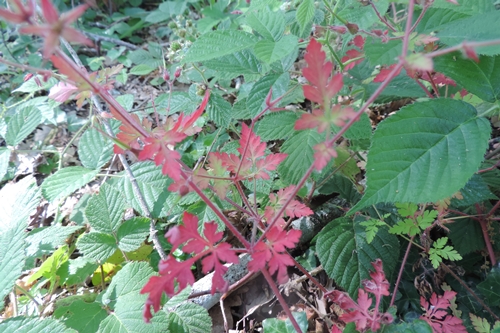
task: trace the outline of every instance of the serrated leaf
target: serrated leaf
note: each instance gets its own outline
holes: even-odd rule
[[[75,330],[68,328],[62,323],[60,321],[49,318],[39,319],[41,318],[20,316],[18,317],[10,318],[6,320],[1,323],[3,333],[21,333],[19,332],[28,333],[34,332],[45,333],[78,333]]]
[[[103,263],[117,250],[116,239],[111,235],[98,232],[91,232],[81,236],[78,240],[77,245],[79,249],[84,255],[85,257],[94,259],[96,261]]]
[[[464,13],[470,15],[485,13],[495,10],[495,8],[492,1],[487,0],[468,0],[466,1],[460,1],[460,5],[458,7],[457,5],[447,1],[439,1],[432,5],[433,8],[438,8],[449,9],[460,13]]]
[[[183,61],[185,62],[200,62],[221,57],[227,55],[252,47],[257,41],[257,37],[249,33],[238,30],[222,30],[218,31],[209,32],[199,37],[192,45],[188,51]]]
[[[379,19],[371,6],[365,6],[360,3],[354,3],[349,2],[344,5],[344,8],[337,14],[341,17],[346,21],[356,23],[360,29],[369,29],[377,22],[379,22]],[[380,13],[386,13],[389,5],[389,0],[380,0],[375,2],[373,2],[379,12]]]
[[[170,194],[167,190],[168,187],[172,181],[161,173],[161,168],[156,166],[153,162],[139,162],[132,165],[131,168],[137,182],[139,188],[153,217],[155,218],[163,216],[167,212],[163,212],[164,204]],[[131,204],[134,209],[144,216],[145,214],[140,205],[132,188],[132,185],[128,177],[124,177],[116,184],[115,189],[122,191],[129,204]]]
[[[33,78],[25,82],[18,88],[12,91],[13,92],[33,93],[42,90],[48,90],[54,85],[58,82],[58,80],[54,78],[50,78],[45,82],[42,76],[38,75],[39,82],[43,82],[41,86],[38,85],[37,81]]]
[[[500,29],[500,13],[495,10],[490,11],[490,12],[478,14],[464,19],[451,22],[440,27],[440,31],[438,31],[437,36],[441,42],[449,46],[458,45],[464,40],[477,42],[491,40],[498,38],[498,32]],[[492,46],[476,48],[477,53],[485,55],[494,55],[500,53],[500,46]]]
[[[320,188],[318,189],[319,193],[328,195],[332,193],[338,193],[343,198],[353,203],[358,202],[361,196],[356,189],[354,185],[351,180],[340,174],[336,173]]]
[[[241,50],[243,51],[236,52],[217,59],[209,60],[204,62],[204,66],[210,69],[214,70],[218,72],[224,72],[232,74],[236,76],[249,74],[254,75],[260,74],[262,69],[261,65],[259,61],[252,51],[248,50]]]
[[[80,298],[74,298],[70,304],[56,308],[53,315],[57,319],[61,320],[67,327],[75,329],[78,333],[93,333],[97,332],[100,322],[108,316],[107,312],[99,303],[91,302],[85,302],[83,298],[79,297]]]
[[[469,313],[470,318],[473,326],[477,333],[490,333],[491,331],[491,327],[489,323],[485,318],[481,318],[471,313]]]
[[[275,12],[267,11],[260,11],[256,12],[252,12],[246,16],[247,23],[252,29],[256,31],[265,38],[271,40],[278,41],[283,35],[285,27],[285,20],[283,12],[279,11]]]
[[[289,318],[283,320],[276,318],[268,318],[263,321],[263,328],[266,333],[295,333],[296,331],[291,322]],[[302,331],[307,333],[308,325],[307,317],[305,312],[293,312],[292,314]]]
[[[110,159],[113,154],[113,142],[94,129],[88,129],[82,136],[78,145],[78,155],[83,166],[89,169],[98,169],[105,165]]]
[[[314,16],[315,10],[314,0],[303,0],[297,9],[296,14],[296,19],[302,31],[304,31],[306,26],[311,22]]]
[[[287,91],[290,80],[290,76],[289,73],[284,73],[282,74],[273,74],[265,76],[255,83],[252,88],[249,94],[246,105],[251,116],[252,117],[256,116],[266,108],[265,100],[269,93],[272,87],[273,94],[271,99],[274,99],[281,96]]]
[[[430,8],[428,8],[425,14],[417,27],[417,31],[421,33],[431,33],[439,29],[443,25],[466,18],[472,15],[469,13],[462,13],[451,9],[437,8],[433,6]],[[456,7],[463,7],[462,5]],[[471,1],[468,2],[471,3]]]
[[[36,107],[32,106],[33,107],[27,107],[17,110],[17,112],[9,121],[5,138],[7,144],[14,146],[18,144],[24,140],[31,132],[33,132],[40,123],[42,119],[41,113]]]
[[[60,284],[67,286],[73,286],[79,284],[84,283],[87,278],[96,270],[98,266],[95,261],[89,258],[83,257],[78,257],[78,258],[69,260],[62,264],[58,270],[57,269],[57,274],[60,278]]]
[[[456,207],[464,207],[473,205],[480,202],[492,199],[493,200],[499,199],[491,192],[486,183],[483,179],[479,174],[474,174],[472,177],[460,191],[462,197],[459,199],[454,196],[451,200],[451,204]]]
[[[0,191],[0,230],[0,299],[4,299],[11,291],[17,278],[21,275],[25,261],[25,249],[27,245],[25,242],[26,234],[25,230],[28,225],[29,218],[39,203],[40,192],[37,187],[35,179],[31,176],[27,176],[16,184],[10,183],[3,187]],[[0,308],[4,308],[1,304]]]
[[[125,209],[125,200],[121,192],[118,191],[105,183],[101,187],[98,195],[92,196],[88,203],[85,212],[88,221],[92,228],[97,231],[110,234],[115,232],[119,227],[123,217],[123,213]]]
[[[288,35],[277,41],[267,40],[262,40],[257,42],[254,47],[254,52],[257,57],[265,63],[270,64],[285,57],[292,52],[297,45],[297,38],[292,35]]]
[[[369,278],[369,272],[372,267],[370,263],[379,258],[384,262],[384,272],[390,277],[396,266],[399,254],[399,242],[396,236],[390,234],[384,229],[380,229],[371,243],[367,243],[365,232],[363,227],[358,222],[354,222],[348,218],[339,218],[329,223],[318,235],[316,246],[318,257],[327,274],[332,278],[355,299],[361,285],[361,281]]]
[[[168,312],[168,327],[171,332],[200,333],[210,332],[212,328],[212,321],[206,309],[196,304],[190,303],[183,303]]]
[[[496,306],[500,305],[500,271],[497,269],[493,269],[487,276],[485,280],[477,285],[478,288],[485,297],[491,306]]]
[[[129,74],[141,76],[146,75],[150,73],[156,69],[156,68],[149,66],[151,65],[145,64],[140,64],[135,66],[130,69]]]
[[[41,187],[43,195],[49,202],[53,202],[57,200],[65,197],[89,182],[98,174],[98,170],[92,170],[77,166],[61,169],[47,178],[46,178]]]
[[[28,284],[42,277],[44,277],[51,281],[51,285],[53,285],[57,278],[57,271],[62,264],[66,262],[69,258],[69,249],[66,243],[58,249],[50,256],[45,260],[35,273],[30,276],[28,280]]]
[[[143,318],[143,311],[147,295],[143,295],[139,293],[142,288],[148,281],[151,276],[155,274],[150,265],[146,262],[132,262],[125,265],[114,277],[106,291],[102,295],[100,302],[114,310],[99,326],[99,333],[113,333],[117,332],[132,333],[163,333],[168,325],[167,317],[165,313],[161,311],[156,314],[152,319],[150,324],[145,324]]]
[[[11,152],[9,149],[5,148],[0,148],[0,181],[1,181],[7,172],[9,164],[10,156],[11,156]]]
[[[68,237],[83,227],[81,226],[62,226],[58,224],[48,227],[36,228],[30,232],[26,239],[27,244],[26,253],[27,256],[39,257],[43,255],[48,255],[57,247],[64,244]]]
[[[368,155],[368,162],[366,167],[367,187],[364,197],[351,211],[358,210],[369,205],[384,202],[412,202],[417,203],[434,202],[450,196],[459,190],[477,170],[483,158],[491,131],[489,122],[483,118],[478,118],[476,111],[471,105],[461,101],[444,99],[436,99],[407,106],[394,115],[380,123],[373,137],[373,143]]]
[[[478,222],[471,219],[460,219],[451,224],[447,226],[450,231],[448,235],[452,242],[454,247],[462,256],[485,248],[484,240],[481,228]]]
[[[431,326],[427,322],[423,320],[418,319],[408,323],[403,323],[388,325],[384,328],[384,332],[391,333],[398,333],[402,332],[407,333],[433,333]]]
[[[139,49],[129,53],[127,57],[128,58],[134,63],[138,65],[144,64],[154,68],[158,68],[159,66],[163,66],[163,60],[160,58],[155,57],[152,53],[147,51],[143,49]]]
[[[295,112],[285,111],[280,111],[267,114],[259,121],[257,122],[255,131],[258,136],[264,141],[276,140],[285,139],[289,137],[295,132],[294,127],[295,122],[299,119],[299,114]]]
[[[308,169],[314,163],[314,151],[313,147],[324,140],[323,136],[315,130],[302,130],[295,133],[286,141],[283,144],[280,151],[289,155],[278,167],[278,172],[285,183],[290,184],[297,184],[298,182]]]
[[[230,124],[232,117],[232,105],[221,96],[217,94],[212,94],[210,98],[209,104],[207,108],[207,112],[209,119],[215,122],[218,126],[222,127],[226,127]]]
[[[383,43],[380,38],[368,37],[364,45],[364,49],[367,60],[368,59],[371,66],[384,65],[389,65],[394,63],[397,61],[397,57],[400,55],[402,47],[402,41],[398,39],[399,40],[391,40],[387,43]]]
[[[119,228],[117,232],[117,237],[119,240],[118,247],[122,250],[128,252],[137,250],[145,240],[149,234],[149,230],[150,222],[148,218],[136,217],[124,222]]]
[[[500,56],[491,57],[487,56],[479,56],[479,63],[469,59],[464,59],[460,53],[454,53],[439,57],[434,59],[435,70],[440,72],[451,78],[471,93],[486,101],[493,103],[500,99]]]

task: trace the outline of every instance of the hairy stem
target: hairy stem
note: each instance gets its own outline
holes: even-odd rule
[[[401,281],[402,275],[404,271],[404,267],[408,258],[411,247],[415,236],[412,236],[409,242],[403,259],[401,265],[396,282],[394,287],[392,296],[391,301],[389,307],[393,306],[394,304],[397,293],[398,288]]]

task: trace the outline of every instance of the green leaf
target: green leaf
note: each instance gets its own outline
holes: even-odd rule
[[[370,145],[370,141],[372,136],[372,129],[371,122],[367,114],[363,113],[358,121],[356,122],[345,132],[344,137],[351,141],[350,149],[355,151],[362,150],[368,150]]]
[[[154,68],[158,68],[159,66],[163,66],[163,61],[161,57],[157,57],[151,52],[149,52],[143,49],[139,49],[129,53],[127,56],[132,62],[138,65],[144,64]]]
[[[312,20],[314,16],[315,10],[314,0],[303,0],[297,9],[296,14],[296,19],[302,31],[304,31],[306,27]]]
[[[265,63],[270,64],[285,57],[292,52],[297,45],[297,38],[292,35],[287,35],[278,41],[266,40],[262,40],[256,43],[254,47],[254,52],[257,57]]]
[[[145,64],[139,64],[130,69],[129,74],[141,76],[146,75],[150,73],[156,69],[156,68],[149,66],[151,65]]]
[[[400,332],[409,333],[433,333],[431,326],[427,322],[423,320],[418,319],[406,324],[405,322],[397,324],[386,325],[384,328],[384,332],[391,333],[402,333]]]
[[[65,197],[72,193],[76,190],[88,183],[98,174],[98,170],[92,170],[77,166],[61,169],[47,178],[45,180],[42,185],[42,191],[43,195],[49,202],[53,202],[57,200]]]
[[[483,118],[478,118],[476,111],[472,106],[462,101],[443,99],[436,99],[406,106],[397,113],[380,123],[373,137],[373,143],[368,155],[366,170],[367,186],[364,197],[351,211],[356,211],[369,205],[384,202],[412,202],[417,203],[434,202],[450,196],[459,190],[477,170],[483,158],[491,131],[489,122]]]
[[[8,169],[11,152],[9,149],[5,148],[0,148],[0,182],[6,174]]]
[[[127,264],[118,272],[105,292],[100,295],[100,302],[114,310],[99,326],[99,333],[113,333],[117,332],[157,333],[165,332],[165,330],[168,326],[167,317],[165,313],[161,311],[155,314],[150,324],[145,324],[143,318],[143,311],[147,296],[139,293],[142,288],[155,273],[151,267],[147,262],[132,262]]]
[[[96,232],[91,232],[81,236],[78,240],[77,246],[84,255],[85,257],[94,259],[96,261],[103,263],[117,250],[117,246],[116,241],[113,235]]]
[[[35,107],[26,107],[21,109],[18,109],[16,114],[9,120],[7,130],[5,137],[7,144],[14,146],[20,143],[32,132],[33,132],[40,123],[42,119],[40,111]]]
[[[187,1],[168,1],[160,4],[157,10],[152,11],[149,15],[145,17],[144,21],[151,23],[157,23],[168,20],[173,16],[182,14],[185,10]]]
[[[57,271],[62,264],[66,262],[69,258],[69,248],[67,244],[66,244],[55,251],[51,256],[46,259],[34,274],[29,277],[28,282],[30,283],[42,277],[47,278],[51,283],[52,288],[57,279]]]
[[[78,155],[83,166],[89,169],[98,169],[105,165],[109,161],[113,154],[113,145],[112,141],[105,137],[95,129],[88,129],[82,136],[78,145]]]
[[[212,321],[206,309],[205,309],[199,305],[191,303],[183,303],[178,306],[168,311],[168,327],[171,332],[200,333],[212,332]]]
[[[385,226],[385,222],[375,219],[371,219],[360,223],[361,226],[365,227],[365,230],[367,242],[369,244],[372,242],[376,235],[378,231],[378,227]]]
[[[168,177],[164,176],[161,171],[161,167],[157,167],[153,162],[139,162],[131,165],[131,170],[134,175],[140,190],[151,213],[154,218],[160,217],[167,213],[163,211],[164,204],[167,198],[170,194],[167,189],[171,182]],[[123,192],[129,204],[142,215],[147,215],[143,211],[132,188],[131,182],[128,177],[123,176],[114,188]]]
[[[451,200],[451,204],[456,207],[464,207],[473,205],[480,202],[492,199],[493,201],[498,199],[490,190],[487,184],[479,174],[474,174],[472,177],[460,191],[462,198],[460,199],[453,197]]]
[[[278,140],[285,139],[291,136],[295,132],[294,127],[295,123],[299,118],[299,114],[295,112],[285,111],[280,111],[267,114],[260,120],[257,122],[255,131],[258,136],[260,136],[263,141]]]
[[[125,209],[125,200],[122,193],[113,188],[109,185],[105,183],[101,187],[98,195],[92,196],[88,203],[85,214],[91,227],[100,232],[107,233],[112,233],[116,231],[120,225],[123,217],[123,213]]]
[[[429,251],[429,258],[434,268],[438,268],[443,259],[447,259],[453,261],[461,260],[462,258],[458,252],[454,250],[452,246],[446,246],[448,239],[447,237],[443,237],[438,239],[433,243],[433,247]]]
[[[260,74],[262,69],[261,65],[259,61],[253,52],[249,50],[242,50],[220,58],[209,60],[204,62],[204,66],[215,71],[220,72],[224,72],[232,74],[236,76],[249,74],[252,75]]]
[[[485,13],[495,10],[495,8],[492,1],[488,0],[469,0],[465,1],[461,1],[459,5],[444,1],[440,1],[433,3],[432,8],[440,8],[453,10],[453,11],[470,15]]]
[[[117,237],[119,240],[118,247],[122,250],[128,252],[137,250],[145,240],[149,233],[150,222],[148,218],[138,217],[134,217],[124,222],[119,228],[117,233]]]
[[[455,221],[447,226],[450,231],[448,235],[452,242],[454,247],[462,256],[485,248],[485,244],[481,228],[478,222],[471,219],[461,219]]]
[[[25,261],[25,250],[26,246],[25,239],[27,234],[25,231],[28,226],[29,218],[40,202],[40,192],[37,187],[35,179],[31,176],[27,176],[18,182],[5,185],[0,191],[0,232],[0,299],[2,300],[12,291],[15,281],[21,275]],[[0,302],[0,308],[3,308],[3,302]]]
[[[267,11],[260,11],[258,12],[251,12],[246,16],[247,23],[251,28],[257,32],[262,36],[267,39],[276,41],[280,40],[283,34],[285,27],[285,20],[283,12],[279,11],[275,12]]]
[[[439,30],[441,26],[445,25],[449,23],[463,19],[472,16],[468,13],[463,13],[457,12],[451,9],[435,8],[433,5],[430,9],[429,7],[417,27],[417,31],[421,33],[432,33]],[[462,7],[461,5],[456,7]]]
[[[500,270],[494,268],[487,276],[485,280],[477,285],[477,286],[480,291],[485,297],[488,302],[491,306],[500,306]]]
[[[221,57],[227,55],[252,47],[257,41],[257,37],[249,33],[238,30],[221,30],[219,31],[215,31],[209,32],[199,37],[192,45],[188,51],[184,59],[184,63],[191,62],[200,62]]]
[[[281,320],[277,318],[268,318],[263,321],[263,328],[266,333],[295,333],[296,331],[288,317],[286,320]],[[307,317],[305,312],[292,312],[294,317],[302,331],[303,332],[307,332],[308,326]]]
[[[469,59],[464,59],[460,53],[452,53],[434,59],[435,70],[441,72],[455,81],[469,92],[486,101],[493,103],[500,99],[500,56],[491,57],[487,56],[479,56],[479,63]]]
[[[285,73],[281,74],[273,74],[265,76],[255,83],[250,91],[248,99],[246,105],[252,117],[254,117],[264,110],[266,107],[265,100],[271,89],[272,88],[273,93],[272,98],[274,99],[283,95],[287,90],[289,85],[290,79],[289,73]]]
[[[500,13],[493,9],[492,11],[475,15],[461,20],[457,20],[441,26],[437,34],[437,36],[442,43],[451,46],[460,44],[463,40],[477,42],[497,39],[500,28]],[[500,54],[500,46],[496,45],[495,46],[481,47],[476,50],[479,54],[488,55]]]
[[[363,4],[355,2],[346,2],[343,8],[340,12],[336,13],[345,20],[349,22],[356,23],[360,29],[369,29],[377,22],[379,22],[379,19],[371,6],[364,6]],[[389,0],[380,0],[376,1],[373,1],[379,13],[386,13],[389,5]]]
[[[33,93],[42,90],[48,90],[54,85],[58,83],[58,80],[54,78],[50,78],[45,82],[43,77],[41,75],[37,75],[37,77],[42,84],[40,87],[37,82],[34,78],[33,78],[25,82],[18,88],[12,91],[13,92]]]
[[[68,287],[84,283],[87,278],[92,275],[98,266],[92,259],[84,257],[77,257],[79,258],[69,260],[63,263],[57,271],[57,274],[60,278],[60,284]]]
[[[212,94],[207,108],[207,113],[210,119],[215,122],[218,126],[226,128],[230,124],[232,117],[232,105],[221,96],[217,94]]]
[[[278,166],[278,172],[285,183],[290,184],[297,184],[314,161],[314,152],[313,147],[324,140],[323,136],[315,130],[305,130],[301,131],[298,131],[291,136],[288,140],[284,142],[281,148],[281,152],[288,154],[287,158]]]
[[[99,303],[93,302],[85,302],[84,298],[80,295],[75,298],[73,298],[69,304],[62,306],[56,308],[53,314],[54,318],[61,320],[66,326],[74,329],[80,333],[95,333],[98,329],[101,321],[108,316],[107,312]]]
[[[61,226],[60,223],[49,227],[45,227],[33,229],[29,234],[26,239],[28,246],[26,249],[26,256],[40,257],[49,254],[57,247],[64,244],[69,237],[78,230],[82,229],[82,226]]]
[[[4,321],[0,324],[2,327],[2,333],[30,333],[34,332],[45,333],[78,333],[75,330],[68,328],[61,322],[50,318],[46,318],[42,319],[34,317],[28,317],[20,316],[18,317],[10,318]]]
[[[316,246],[318,257],[327,274],[332,278],[355,299],[362,280],[369,278],[369,271],[373,269],[370,263],[379,258],[383,261],[385,276],[390,277],[396,266],[399,255],[399,243],[397,237],[388,233],[385,229],[380,229],[377,233],[372,242],[368,244],[364,228],[358,222],[354,222],[348,218],[339,218],[329,223],[318,235]]]
[[[380,38],[368,37],[364,45],[363,49],[369,62],[371,66],[384,65],[389,65],[395,63],[402,50],[402,40],[391,40],[387,43],[383,43]]]

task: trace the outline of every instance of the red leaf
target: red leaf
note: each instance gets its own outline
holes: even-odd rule
[[[306,53],[304,57],[308,67],[304,68],[302,72],[305,78],[309,81],[310,85],[304,85],[303,87],[304,95],[307,99],[329,108],[330,101],[340,90],[343,85],[342,75],[340,74],[334,75],[330,80],[330,76],[333,68],[333,64],[326,60],[326,55],[321,49],[321,44],[314,39],[312,39],[306,49]]]
[[[183,262],[179,262],[171,255],[165,260],[160,261],[159,268],[160,276],[152,276],[140,292],[142,294],[149,293],[148,299],[146,301],[143,315],[146,322],[149,322],[152,317],[150,306],[153,306],[154,312],[160,311],[161,297],[164,292],[170,297],[175,295],[179,291],[184,289],[188,285],[192,285],[195,281],[194,277],[191,271],[191,267],[194,262],[193,258],[187,260]],[[175,290],[175,282],[179,283],[178,284],[177,292]]]
[[[270,179],[269,174],[265,171],[274,171],[277,167],[288,155],[283,153],[277,153],[275,154],[270,154],[263,159],[257,160],[256,165],[257,170],[256,172],[255,179]]]
[[[264,215],[268,222],[272,220],[277,212],[282,208],[284,204],[288,201],[295,190],[295,186],[292,185],[280,190],[279,190],[277,194],[273,193],[269,195],[269,205],[266,207]],[[296,218],[313,214],[312,210],[304,204],[296,200],[291,200],[284,211],[284,215]],[[283,224],[282,215],[280,218],[278,224]]]
[[[211,90],[207,89],[201,104],[193,113],[188,116],[186,116],[183,114],[180,115],[172,130],[181,133],[185,133],[188,135],[191,135],[195,133],[186,133],[199,117],[200,117],[204,110],[208,102],[210,95],[210,91]]]
[[[264,156],[265,152],[266,144],[260,140],[260,137],[255,135],[245,123],[242,123],[242,127],[241,134],[239,142],[241,146],[237,149],[242,159],[245,158],[249,158],[253,163],[258,158]],[[246,151],[245,156],[243,156],[245,148],[248,144]]]
[[[349,60],[359,58],[363,56],[363,53],[355,49],[351,49],[346,52],[346,56],[342,57],[341,61],[344,63],[348,61]],[[351,69],[354,68],[355,65],[360,63],[365,59],[361,58],[346,65],[344,68],[346,71]]]
[[[79,89],[75,86],[69,83],[61,82],[59,82],[54,86],[50,89],[48,97],[56,101],[60,102],[64,102],[68,101],[73,94],[79,91]]]
[[[446,311],[451,305],[450,303],[457,293],[452,291],[445,291],[443,296],[438,296],[435,292],[428,303],[422,296],[421,298],[421,304],[426,313],[419,318],[422,319],[429,323],[435,333],[466,333],[467,331],[461,319],[448,314]]]
[[[381,69],[379,74],[374,78],[373,82],[382,82],[386,79],[389,74],[397,64],[393,64],[386,68]],[[397,74],[396,72],[396,76],[400,74],[401,68]]]
[[[328,164],[331,159],[337,157],[337,153],[335,149],[333,147],[333,143],[329,146],[328,147],[325,141],[314,146],[314,165],[316,170],[320,171]]]
[[[347,120],[351,119],[357,114],[352,108],[348,107],[344,107],[344,108],[340,105],[335,105],[331,110],[327,111],[326,109],[323,113],[323,110],[315,109],[311,115],[307,113],[302,115],[301,118],[296,121],[294,128],[297,130],[299,130],[317,127],[318,132],[322,132],[330,128],[331,125],[343,126]]]

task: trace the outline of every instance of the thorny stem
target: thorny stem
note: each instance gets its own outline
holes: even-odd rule
[[[409,242],[403,259],[401,265],[395,285],[393,291],[393,293],[389,307],[390,307],[394,304],[397,293],[398,288],[401,280],[405,265],[415,236],[412,236]]]
[[[274,281],[267,269],[263,269],[261,272],[266,279],[268,283],[282,307],[286,314],[289,318],[293,326],[298,333],[302,333],[302,331],[300,327],[294,317],[290,309],[285,300],[276,286]]]
[[[500,321],[500,317],[494,313],[472,289],[458,276],[455,273],[455,272],[446,265],[442,263],[440,263],[440,267],[455,278],[466,291],[497,321]]]

